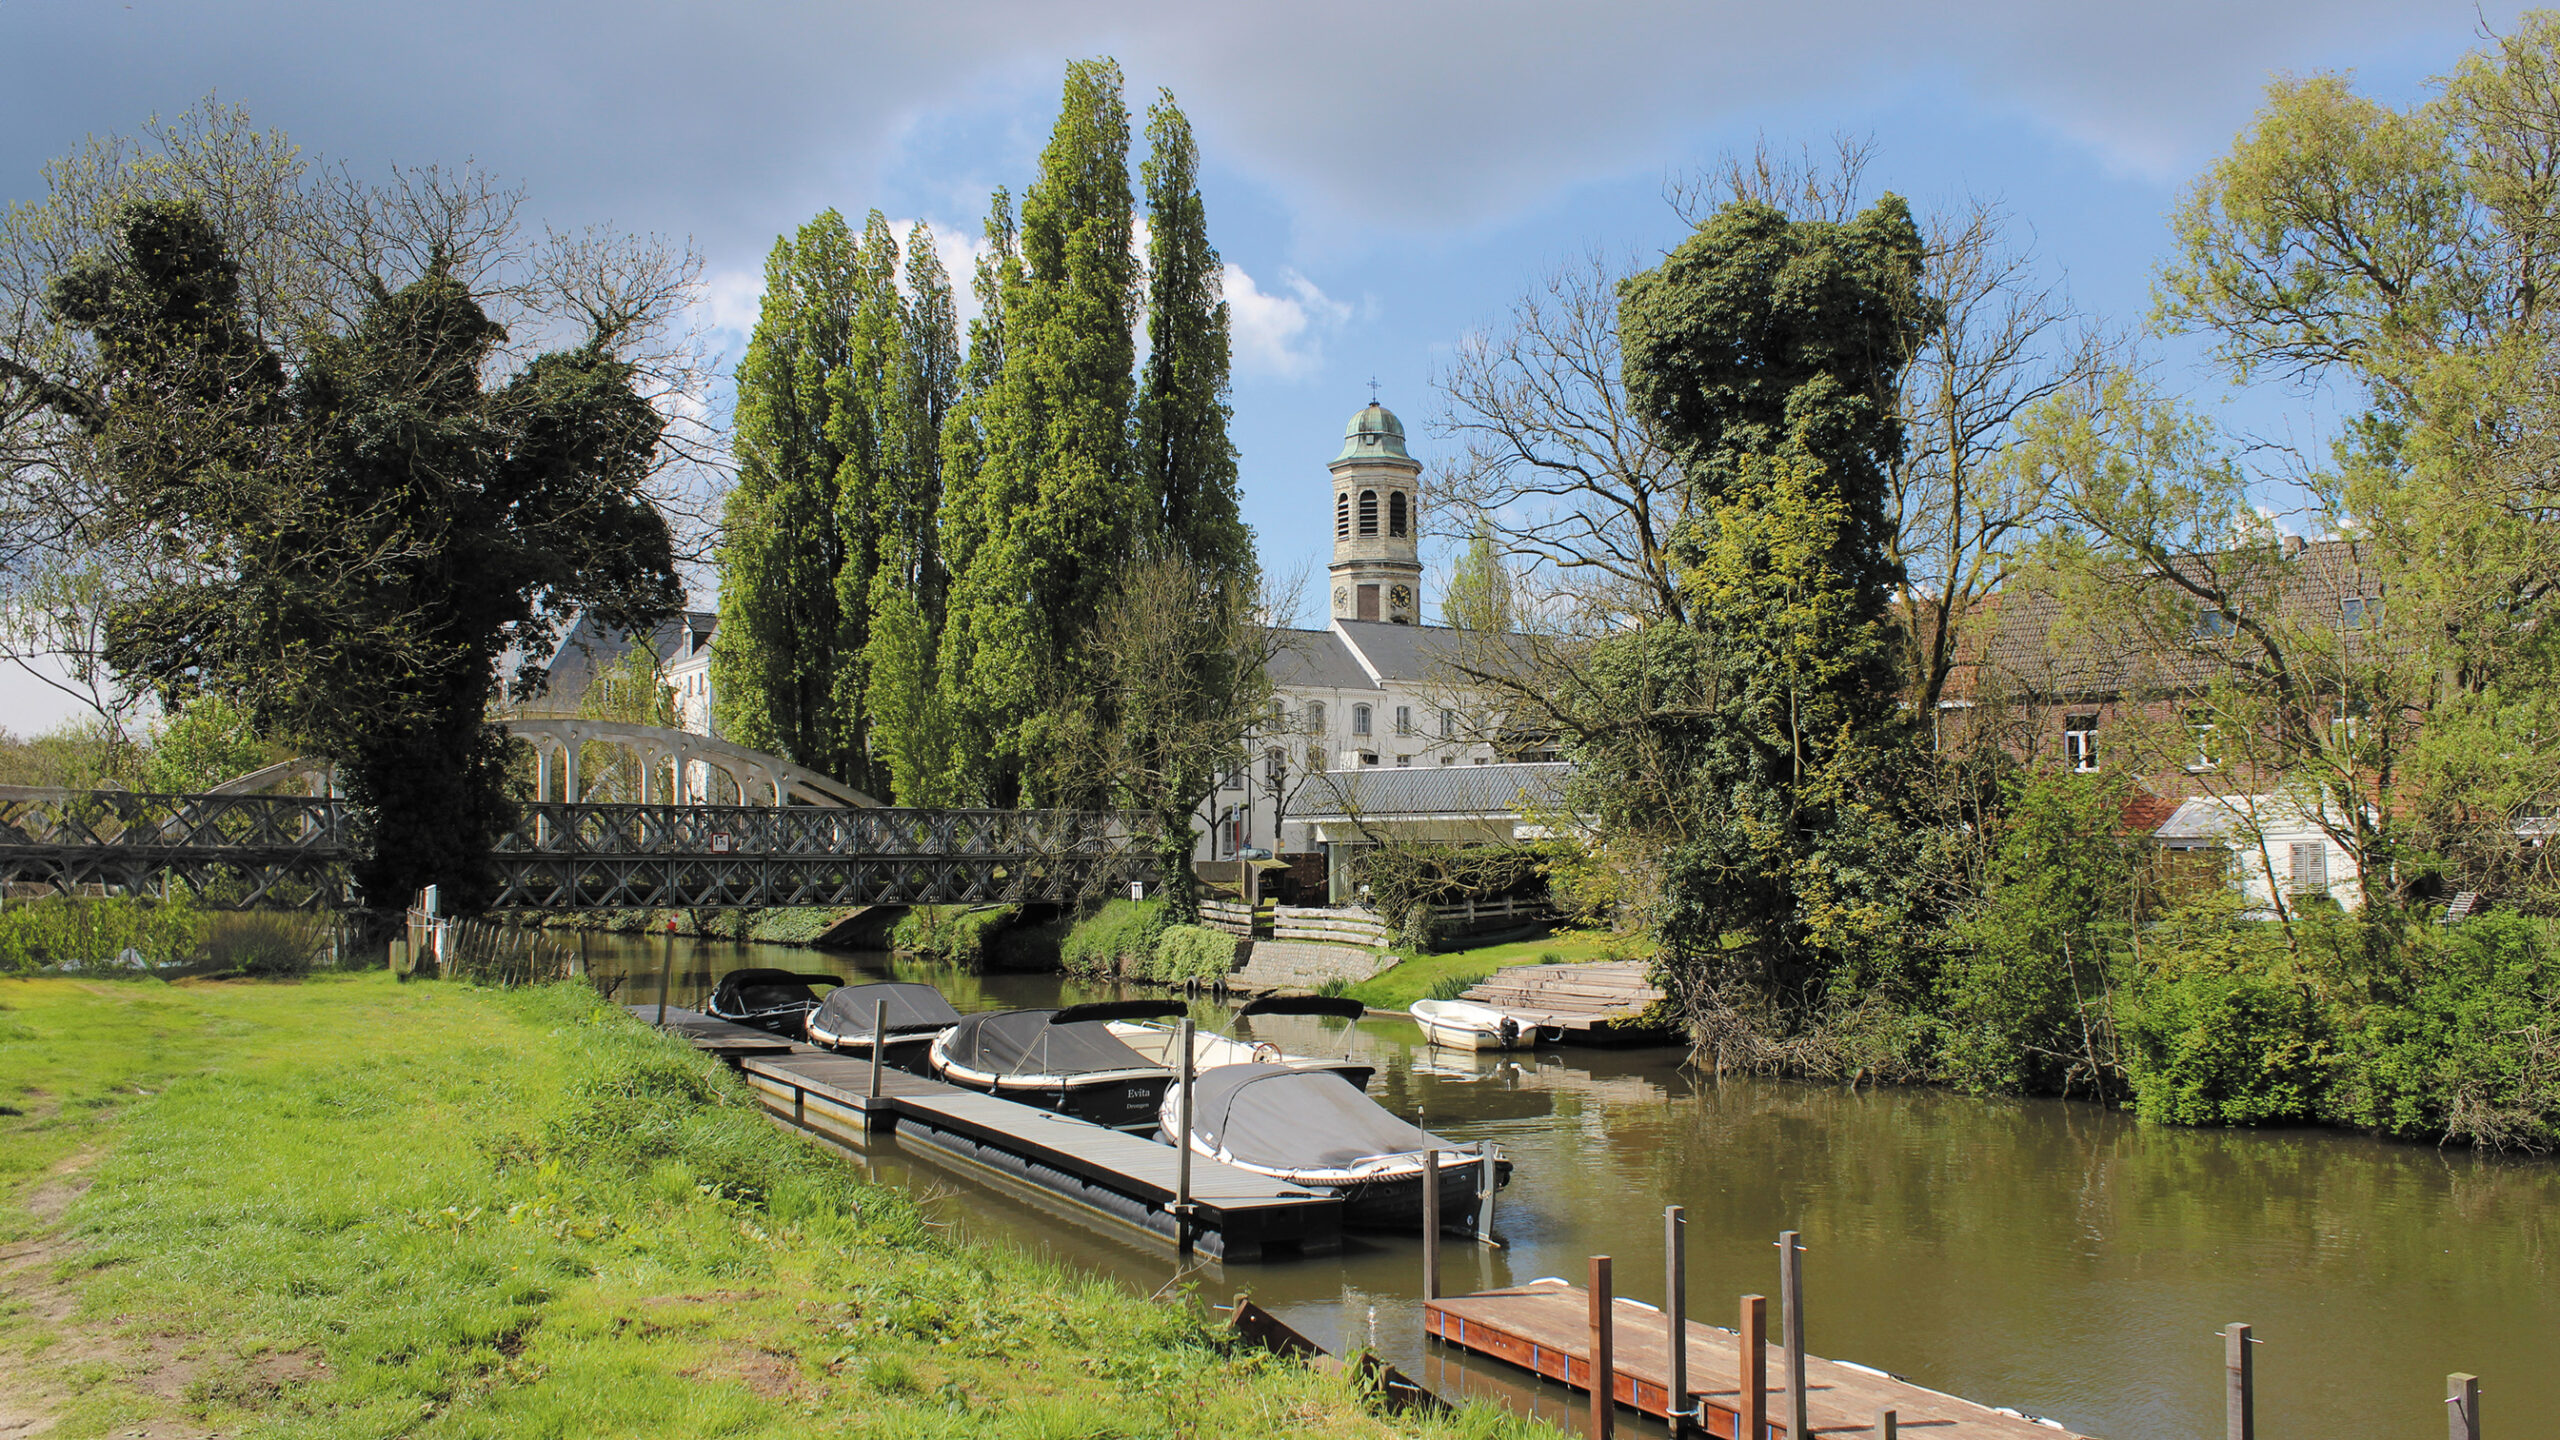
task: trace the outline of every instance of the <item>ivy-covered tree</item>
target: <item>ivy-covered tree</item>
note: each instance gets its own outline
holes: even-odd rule
[[[502,734],[485,721],[505,653],[532,649],[558,615],[583,605],[624,628],[647,627],[678,602],[668,526],[642,493],[662,426],[602,323],[584,344],[535,357],[502,386],[483,383],[504,332],[441,260],[405,287],[379,290],[346,330],[321,336],[289,368],[243,318],[240,268],[223,236],[195,203],[170,199],[127,205],[115,225],[116,246],[59,274],[49,293],[55,317],[93,341],[95,368],[61,383],[65,409],[102,452],[120,512],[174,560],[109,612],[107,656],[116,670],[175,710],[205,694],[246,707],[256,728],[337,761],[344,789],[365,820],[355,879],[373,905],[397,904],[434,882],[466,909],[489,895],[488,852],[510,821]]]
[[[1896,707],[1900,678],[1888,608],[1901,576],[1885,556],[1885,477],[1901,443],[1893,400],[1900,365],[1929,321],[1916,295],[1922,241],[1902,201],[1889,197],[1847,223],[1794,221],[1758,202],[1723,206],[1659,266],[1625,283],[1619,316],[1627,395],[1682,470],[1689,521],[1678,538],[1688,619],[1604,642],[1595,670],[1632,727],[1593,726],[1583,747],[1586,781],[1612,820],[1662,839],[1660,933],[1666,965],[1701,1014],[1737,1034],[1782,1032],[1822,1006],[1827,982],[1882,948],[1864,943],[1894,923],[1914,842],[1895,805],[1911,727]]]

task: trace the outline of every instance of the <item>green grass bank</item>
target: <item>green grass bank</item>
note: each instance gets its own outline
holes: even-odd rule
[[[335,974],[299,984],[0,980],[0,1423],[71,1438],[133,1432],[307,1437],[818,1436],[972,1437],[1530,1435],[1527,1424],[1481,1408],[1438,1421],[1377,1419],[1341,1381],[1228,1344],[1197,1304],[1166,1304],[1018,1252],[953,1240],[899,1191],[866,1184],[833,1152],[772,1127],[728,1073],[571,986],[513,992]]]
[[[1637,956],[1628,953],[1629,938],[1600,932],[1564,931],[1545,936],[1434,954],[1413,956],[1344,992],[1376,1010],[1400,1010],[1464,978],[1471,983],[1497,969],[1536,963],[1575,963]]]

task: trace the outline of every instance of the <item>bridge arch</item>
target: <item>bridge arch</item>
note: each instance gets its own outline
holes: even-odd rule
[[[532,746],[536,763],[535,800],[575,802],[588,798],[580,771],[580,755],[587,744],[618,746],[636,759],[643,786],[640,804],[680,804],[707,801],[710,775],[724,775],[736,788],[742,804],[772,806],[795,804],[841,808],[878,808],[881,802],[834,778],[778,757],[693,732],[627,722],[568,717],[517,717],[502,722],[510,734]],[[295,780],[305,780],[315,796],[335,793],[331,767],[325,762],[295,757],[212,786],[212,794],[256,794]]]

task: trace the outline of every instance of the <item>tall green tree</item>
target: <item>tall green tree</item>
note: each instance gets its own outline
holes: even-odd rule
[[[1117,63],[1096,59],[1069,64],[1059,119],[1021,209],[1019,266],[1004,278],[1001,371],[971,409],[971,441],[982,448],[965,495],[966,564],[954,560],[951,602],[940,649],[940,679],[962,790],[1003,806],[1021,800],[1046,727],[1041,699],[1056,678],[1082,670],[1077,648],[1151,508],[1130,445],[1137,282],[1127,161],[1129,125]]]
[[[718,642],[711,660],[724,737],[840,777],[854,745],[835,704],[838,642],[845,624],[836,581],[847,561],[838,521],[840,476],[846,464],[842,426],[833,423],[841,375],[851,363],[860,284],[858,246],[840,214],[830,209],[775,244],[768,257],[760,318],[738,372],[734,428],[739,477],[727,500],[720,570]]]
[[[60,322],[90,336],[99,365],[70,416],[102,449],[126,514],[171,554],[194,557],[113,606],[108,623],[108,661],[175,711],[205,693],[245,706],[256,726],[337,761],[366,843],[354,876],[373,905],[398,904],[427,883],[443,884],[464,909],[490,894],[489,850],[510,821],[503,735],[486,721],[504,654],[546,635],[550,618],[584,605],[627,629],[655,624],[678,603],[669,530],[642,492],[662,426],[602,327],[582,345],[540,355],[501,386],[483,383],[504,331],[442,262],[402,288],[379,290],[350,327],[312,342],[291,372],[244,319],[239,264],[204,211],[185,200],[129,204],[117,224],[117,246],[60,274],[48,302]]]
[[[1480,516],[1468,547],[1455,569],[1442,605],[1443,623],[1456,628],[1488,633],[1509,634],[1518,628],[1512,580],[1496,545],[1490,522]]]
[[[1629,400],[1682,469],[1690,519],[1679,539],[1689,620],[1605,642],[1595,669],[1634,727],[1595,727],[1583,750],[1589,782],[1613,817],[1662,838],[1661,936],[1666,964],[1693,1001],[1745,1030],[1789,1027],[1824,1003],[1826,986],[1896,914],[1911,843],[1889,800],[1910,751],[1908,722],[1896,711],[1900,674],[1887,608],[1901,577],[1885,555],[1887,473],[1902,444],[1894,403],[1899,368],[1929,321],[1916,292],[1923,246],[1905,205],[1890,196],[1846,223],[1794,221],[1758,202],[1725,205],[1659,266],[1624,283],[1619,320]]]
[[[1250,534],[1240,515],[1236,453],[1229,436],[1230,326],[1219,255],[1210,243],[1197,178],[1197,153],[1190,126],[1168,90],[1149,111],[1150,154],[1141,167],[1149,221],[1147,330],[1149,347],[1136,415],[1137,464],[1154,503],[1155,522],[1175,555],[1199,572],[1249,578],[1256,568]]]

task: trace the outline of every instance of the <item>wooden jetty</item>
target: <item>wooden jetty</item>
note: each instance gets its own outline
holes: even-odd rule
[[[1462,999],[1492,1007],[1569,1042],[1596,1044],[1630,1044],[1667,1040],[1674,1035],[1669,1029],[1640,1023],[1640,1017],[1666,995],[1647,979],[1645,961],[1602,961],[1585,963],[1504,967],[1463,993]]]
[[[1424,1305],[1425,1334],[1476,1353],[1497,1358],[1587,1393],[1591,1388],[1592,1309],[1589,1290],[1549,1278],[1509,1288],[1430,1300]],[[1900,1428],[1941,1440],[2083,1440],[2055,1424],[1926,1389],[1869,1367],[1805,1356],[1808,1436],[1874,1436],[1880,1411],[1896,1411]],[[1620,1297],[1613,1302],[1610,1367],[1614,1401],[1658,1419],[1669,1411],[1667,1323],[1662,1310]],[[1742,1340],[1736,1332],[1690,1320],[1686,1328],[1688,1405],[1702,1405],[1699,1423],[1683,1427],[1724,1440],[1740,1440]],[[1765,1393],[1766,1440],[1787,1436],[1782,1391],[1773,1383]],[[1785,1373],[1785,1350],[1769,1343],[1762,1373],[1775,1382]]]
[[[1168,1145],[889,1067],[830,1052],[671,1006],[665,1029],[735,1064],[773,1118],[841,1144],[859,1145],[869,1136],[894,1127],[904,1138],[1025,1183],[1078,1207],[1224,1260],[1251,1261],[1277,1254],[1323,1254],[1341,1247],[1341,1200],[1193,1154],[1189,1162],[1187,1211],[1180,1196],[1180,1153]],[[626,1007],[646,1023],[655,1020],[655,1005]]]

